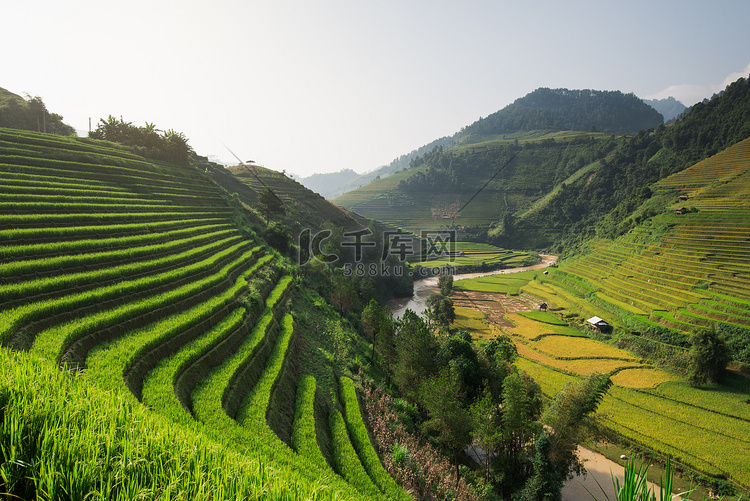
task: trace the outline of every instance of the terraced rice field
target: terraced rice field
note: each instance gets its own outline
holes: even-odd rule
[[[16,464],[46,464],[46,470],[32,473],[3,471],[0,488],[29,495],[30,490],[53,493],[73,488],[65,483],[77,475],[66,458],[82,455],[76,464],[97,463],[98,478],[81,477],[73,489],[110,498],[139,495],[154,498],[188,492],[206,500],[212,495],[246,498],[263,490],[290,499],[331,498],[335,492],[344,499],[390,499],[401,490],[377,469],[379,461],[356,419],[359,410],[353,387],[346,386],[346,427],[336,435],[338,444],[367,466],[364,475],[352,483],[348,471],[323,453],[315,436],[323,418],[314,411],[315,379],[308,377],[299,383],[298,404],[290,444],[278,437],[267,417],[297,335],[290,305],[296,285],[276,254],[235,226],[236,214],[206,174],[190,167],[153,162],[111,143],[0,129],[0,343],[20,353],[12,362],[16,376],[2,376],[4,420],[0,441],[37,456],[2,457]],[[159,441],[161,460],[148,459],[149,449],[135,450],[126,458],[134,464],[160,464],[161,470],[142,475],[110,467],[109,455],[121,454],[120,432],[101,435],[87,428],[72,438],[53,424],[81,412],[77,401],[70,401],[69,410],[45,407],[33,398],[46,398],[44,393],[29,394],[5,385],[30,376],[21,369],[31,362],[78,371],[76,380],[104,391],[98,398],[126,399],[129,409],[150,409],[155,418],[151,434],[165,436],[174,431],[207,437],[200,450],[208,463],[180,474],[182,449]],[[261,468],[261,473],[219,480],[201,470],[218,464],[229,473],[241,468]],[[257,309],[247,299],[252,290],[261,296]],[[22,431],[41,423],[45,431],[32,434]],[[41,436],[55,447],[30,443]],[[45,410],[33,415],[23,412],[37,405]],[[117,410],[124,421],[131,411]],[[108,420],[92,411],[91,419]],[[14,408],[16,396],[26,402]]]
[[[612,315],[631,314],[647,317],[651,322],[687,332],[696,327],[706,327],[719,323],[750,327],[750,228],[750,140],[746,140],[656,184],[657,191],[674,193],[675,201],[671,209],[681,206],[696,210],[685,214],[667,213],[656,217],[650,226],[638,227],[619,240],[601,242],[587,255],[561,267],[560,273],[550,275],[547,283],[572,292],[571,279],[584,283],[601,300],[597,304]],[[687,200],[677,200],[678,195],[685,196]]]
[[[544,393],[551,397],[566,383],[595,372],[610,374],[614,384],[597,413],[598,419],[606,426],[626,438],[664,454],[670,454],[679,462],[710,475],[726,475],[744,487],[750,486],[750,471],[746,467],[750,452],[750,405],[750,385],[743,376],[731,375],[729,383],[706,390],[690,387],[683,376],[654,366],[637,356],[604,343],[588,338],[581,329],[566,325],[558,315],[536,311],[518,311],[504,316],[513,326],[503,326],[502,331],[513,338],[521,358],[516,362],[519,368],[529,373],[541,386]],[[506,292],[517,287],[524,291],[532,290],[537,298],[544,297],[553,307],[559,295],[559,304],[578,306],[568,300],[569,290],[559,285],[567,276],[567,269],[554,280],[539,283],[539,277],[549,278],[539,273],[525,277],[531,287],[519,284],[519,278],[509,274],[496,278],[497,290]],[[487,294],[492,289],[489,283],[473,282],[475,286]],[[565,281],[564,286],[576,291],[576,278]]]
[[[471,242],[457,242],[453,248],[449,255],[435,259],[429,259],[421,263],[424,266],[444,266],[449,265],[455,267],[464,267],[469,266],[473,267],[486,266],[490,268],[507,267],[519,266],[519,262],[524,260],[533,258],[534,253],[512,251],[487,244]]]

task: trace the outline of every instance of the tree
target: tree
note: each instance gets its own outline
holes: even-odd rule
[[[432,320],[441,326],[448,327],[456,318],[452,300],[438,293],[432,293],[427,299],[425,303],[428,309],[428,314]]]
[[[541,430],[541,424],[537,422],[541,407],[541,391],[538,385],[526,375],[515,372],[505,378],[502,396],[503,407],[502,412],[502,431],[503,439],[497,463],[501,469],[503,495],[507,498],[528,477],[531,468],[527,458],[531,456],[530,445]]]
[[[411,310],[407,309],[401,318],[396,324],[396,334],[395,338],[396,348],[396,362],[394,368],[394,380],[403,393],[408,396],[414,401],[418,401],[419,389],[425,379],[433,373],[435,362],[435,354],[437,350],[437,344],[425,321]]]
[[[258,199],[258,208],[262,215],[270,222],[270,219],[275,215],[283,213],[284,209],[284,204],[274,192],[270,188],[266,187],[261,193]]]
[[[553,462],[550,458],[551,444],[548,434],[542,433],[535,443],[535,454],[532,460],[533,475],[527,480],[523,490],[519,494],[520,501],[560,501],[563,482]]]
[[[353,309],[358,303],[358,298],[352,282],[349,278],[341,275],[334,275],[332,278],[332,282],[331,303],[343,312]]]
[[[718,382],[722,377],[726,371],[726,366],[731,359],[731,356],[723,335],[719,334],[715,329],[701,329],[691,334],[690,341],[692,346],[689,354],[690,360],[690,366],[689,381],[691,385],[696,386],[709,382],[714,383]]]
[[[289,227],[279,222],[275,222],[268,225],[264,234],[264,238],[269,245],[279,251],[283,255],[289,255],[292,244],[291,233]]]
[[[573,473],[582,474],[584,470],[583,466],[577,454],[577,444],[583,440],[588,428],[587,418],[595,412],[612,383],[608,375],[595,373],[586,378],[569,383],[562,387],[546,410],[541,420],[549,431],[550,450],[549,455],[556,467],[560,479],[572,478]]]
[[[490,482],[490,473],[491,459],[495,454],[502,442],[502,429],[499,408],[498,404],[493,396],[488,384],[485,381],[485,388],[481,395],[472,405],[470,409],[474,439],[483,450],[485,454],[485,481]]]
[[[449,274],[439,275],[438,282],[438,286],[442,295],[447,297],[451,295],[453,288],[453,276]]]
[[[375,299],[371,299],[363,311],[361,317],[361,321],[365,330],[372,338],[372,350],[371,361],[374,362],[376,347],[386,360],[387,366],[386,373],[390,373],[390,366],[394,356],[394,323],[391,311],[388,307],[379,305]]]
[[[439,374],[425,381],[421,388],[420,394],[422,404],[427,411],[429,418],[424,425],[426,430],[435,434],[437,441],[452,453],[456,470],[456,488],[460,479],[459,474],[458,452],[471,442],[471,423],[469,412],[462,405],[464,397],[460,383],[451,373],[448,368],[444,368]]]
[[[437,354],[437,364],[441,367],[449,367],[455,376],[468,400],[472,401],[479,392],[482,381],[481,376],[481,369],[476,351],[472,342],[470,334],[466,330],[461,330],[454,334],[449,336],[443,340]]]

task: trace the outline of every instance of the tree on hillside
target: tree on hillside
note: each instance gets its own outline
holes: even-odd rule
[[[419,391],[422,384],[433,372],[435,365],[435,355],[437,351],[437,343],[426,322],[411,310],[407,310],[397,323],[396,346],[396,360],[393,370],[394,381],[403,394],[407,395],[414,401],[419,401]]]
[[[452,453],[456,472],[456,488],[460,479],[459,472],[458,453],[471,442],[471,421],[468,410],[463,407],[464,396],[460,383],[449,368],[444,368],[439,374],[428,379],[422,386],[420,392],[421,402],[428,413],[429,417],[424,426],[427,431],[434,434],[439,443]]]
[[[463,392],[469,401],[473,400],[480,391],[482,380],[482,376],[478,356],[469,333],[465,329],[444,338],[437,353],[437,364],[441,367],[450,367]]]
[[[485,481],[489,483],[491,475],[491,461],[502,442],[502,432],[500,408],[490,389],[488,382],[485,380],[485,388],[481,395],[472,405],[470,409],[473,430],[473,436],[477,444],[485,452],[485,462],[484,466],[485,474]]]
[[[390,310],[386,305],[381,306],[375,299],[371,299],[363,311],[361,317],[362,324],[366,332],[372,336],[372,349],[371,362],[374,363],[374,360],[376,348],[386,360],[386,373],[390,373],[390,367],[394,357],[394,321]]]
[[[563,480],[560,476],[555,464],[550,458],[550,454],[552,446],[550,439],[546,433],[542,433],[535,443],[535,453],[532,462],[533,473],[526,483],[518,498],[522,501],[559,501],[562,499],[561,494],[561,489],[563,485]]]
[[[528,459],[532,454],[533,440],[541,432],[541,425],[538,421],[542,405],[540,387],[527,375],[514,372],[505,378],[502,396],[502,431],[503,439],[496,464],[503,479],[503,495],[508,499],[512,492],[522,485],[531,470]]]
[[[5,96],[5,100],[0,100],[0,127],[4,127],[43,132],[67,136],[75,135],[75,129],[62,122],[63,117],[55,113],[50,113],[41,97],[26,95],[26,100],[1,88],[0,93]]]
[[[691,334],[690,341],[692,346],[690,352],[690,366],[689,381],[691,385],[696,386],[709,382],[714,383],[719,382],[726,370],[726,366],[731,359],[731,356],[723,335],[719,334],[715,329],[701,329]]]

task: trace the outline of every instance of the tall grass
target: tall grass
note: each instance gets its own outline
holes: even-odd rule
[[[324,469],[328,468],[328,464],[318,444],[315,420],[315,412],[314,407],[316,392],[316,379],[309,375],[304,377],[298,382],[297,396],[292,434],[291,438],[292,444],[297,453]]]
[[[77,377],[59,371],[53,366],[25,355],[0,349],[0,406],[3,410],[0,429],[0,489],[9,499],[104,500],[229,500],[319,500],[352,499],[346,492],[337,492],[322,481],[306,478],[288,468],[280,467],[266,455],[250,451],[239,452],[153,413],[118,391],[104,391]]]

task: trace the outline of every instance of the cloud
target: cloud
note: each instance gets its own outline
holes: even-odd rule
[[[704,85],[688,84],[684,84],[672,85],[662,90],[650,95],[646,96],[646,99],[663,99],[671,96],[678,100],[687,106],[691,106],[696,103],[715,94],[724,90],[727,86],[741,77],[747,77],[750,72],[750,63],[745,68],[745,69],[739,72],[734,72],[727,75],[721,83]]]

